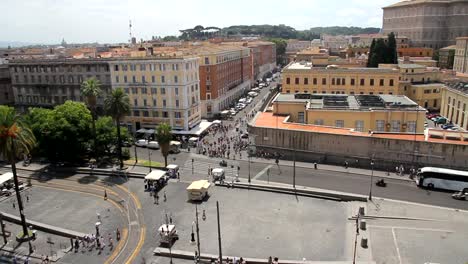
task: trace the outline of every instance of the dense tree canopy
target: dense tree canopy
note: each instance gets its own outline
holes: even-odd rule
[[[394,64],[398,63],[397,52],[396,41],[395,36],[392,31],[388,36],[387,42],[383,39],[373,39],[369,52],[367,67],[378,67],[379,64],[383,63],[390,64]]]

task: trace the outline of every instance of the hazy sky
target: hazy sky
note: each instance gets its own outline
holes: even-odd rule
[[[274,24],[283,24],[291,26],[297,29],[306,29],[317,26],[342,26],[381,27],[382,21],[382,7],[399,1],[396,0],[213,0],[77,0],[0,0],[0,4],[2,11],[0,18],[0,41],[13,41],[51,43],[59,43],[63,37],[68,43],[79,42],[98,42],[102,43],[117,42],[126,42],[129,36],[128,24],[131,19],[133,26],[132,30],[134,37],[147,39],[153,36],[178,35],[180,29],[192,28],[196,25],[225,27],[231,25]]]

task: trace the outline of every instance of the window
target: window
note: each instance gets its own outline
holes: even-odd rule
[[[153,99],[153,106],[155,106],[156,108],[157,104],[157,100],[155,99]]]
[[[209,64],[209,58],[207,57],[205,57],[205,64]]]
[[[364,130],[364,121],[362,120],[356,120],[355,123],[355,130],[361,132],[365,131]]]
[[[376,120],[376,129],[374,129],[378,132],[384,132],[385,130],[385,120]]]
[[[137,94],[138,93],[137,88],[133,87],[131,89],[132,94]]]
[[[434,107],[436,108],[437,106],[437,102],[438,104],[437,99],[434,99],[433,106]]]
[[[142,76],[142,83],[146,83],[146,79],[145,76]]]
[[[143,116],[145,117],[149,117],[149,111],[143,111]]]
[[[304,112],[298,112],[298,123],[305,123],[305,116]]]
[[[119,65],[114,65],[114,71],[119,71]]]
[[[176,100],[175,102],[177,109],[179,106],[179,100]]]
[[[316,85],[317,83],[317,78],[313,78],[313,84]]]
[[[326,85],[327,81],[326,83],[326,78],[322,78],[322,85]]]
[[[416,132],[416,121],[408,121],[407,128],[407,132]]]
[[[168,112],[164,111],[163,114],[163,118],[168,118],[169,117]]]
[[[351,80],[351,85],[355,85],[355,79],[353,77]]]
[[[380,79],[379,84],[379,86],[384,86],[384,79]]]
[[[390,79],[389,84],[389,86],[394,86],[394,80],[392,79]],[[405,87],[406,89],[406,86]]]
[[[164,87],[162,87],[161,90],[161,94],[165,95],[166,93],[166,91]]]
[[[400,132],[400,121],[398,120],[392,120],[391,123],[391,132]]]
[[[138,99],[135,98],[134,101],[134,106],[138,106]]]
[[[342,128],[343,126],[344,128],[344,120],[336,120],[335,122],[335,126],[338,127]]]
[[[161,76],[161,82],[164,83],[165,83],[165,76]]]
[[[210,85],[206,85],[206,90],[207,92],[211,92],[211,86]]]
[[[295,80],[295,84],[298,85],[299,83],[299,78],[296,77]]]
[[[147,99],[143,99],[143,106],[145,106],[146,108],[147,104]]]
[[[332,85],[335,85],[335,78],[332,78]]]
[[[118,83],[119,83],[119,76],[115,76],[115,82]]]
[[[374,79],[370,79],[370,86],[374,86]]]
[[[346,85],[346,79],[344,78],[342,78],[342,85]]]
[[[135,83],[136,83],[136,76],[132,76],[132,82]]]
[[[153,84],[155,81],[155,76],[151,76],[151,80]]]
[[[286,84],[290,84],[290,78],[288,78],[290,77],[286,78]]]
[[[133,112],[133,116],[138,116],[136,117],[140,116],[140,112],[138,110],[134,110]]]
[[[178,76],[174,76],[174,83],[178,83]]]
[[[163,99],[163,107],[166,107],[167,106],[166,99]]]
[[[211,100],[211,94],[209,93],[206,94],[206,99],[209,100]]]
[[[159,111],[153,111],[153,117],[159,117]]]
[[[181,117],[181,113],[179,112],[174,112],[174,116],[176,119],[180,119]]]
[[[360,85],[363,86],[365,85],[365,80],[364,79],[360,79]]]
[[[179,91],[178,87],[175,87],[174,92],[175,90],[175,95],[179,95]]]
[[[426,89],[425,91],[424,89],[424,94],[430,94],[431,92],[431,90]]]
[[[141,64],[140,67],[140,71],[145,71],[146,69],[146,65],[145,64]]]
[[[129,94],[129,88],[124,88],[125,93],[128,94]]]
[[[144,87],[142,88],[141,89],[141,93],[143,94],[147,94],[147,89],[148,88]]]
[[[304,84],[307,85],[308,83],[308,78],[304,78]]]
[[[127,71],[128,69],[128,65],[122,65],[122,69],[123,71]]]
[[[339,78],[337,78],[337,85],[341,85],[341,79]]]
[[[318,119],[314,120],[314,125],[323,125],[324,122],[323,119]]]
[[[128,82],[127,77],[128,76],[124,76],[124,83],[127,83]]]

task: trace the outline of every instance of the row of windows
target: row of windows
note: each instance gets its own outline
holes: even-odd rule
[[[389,124],[388,128],[390,132],[401,132],[403,125],[402,125],[400,120],[392,120]],[[375,131],[378,132],[385,132],[386,130],[386,125],[385,120],[376,120]],[[364,132],[365,122],[362,120],[356,120],[354,123],[354,129],[357,131]],[[407,123],[406,132],[416,132],[416,121],[410,121],[408,122]],[[335,127],[341,127],[341,128],[345,127],[345,120],[335,120]],[[324,125],[324,120],[322,119],[318,119],[314,120],[314,125]],[[299,113],[299,114],[303,114],[303,112]],[[301,115],[299,115],[300,119],[301,119]]]
[[[142,116],[145,117],[150,117],[150,113],[152,118],[153,117],[160,118],[158,117],[166,118],[170,118],[171,116],[169,112],[165,111],[160,112],[158,111],[150,111],[152,112],[145,110],[134,110],[133,112],[133,116],[138,117]],[[182,118],[182,113],[180,112],[174,112],[174,117],[175,119],[179,119]]]
[[[332,78],[331,80],[331,84],[334,85],[346,85],[346,79],[344,78]],[[309,84],[309,78],[305,77],[307,78],[303,78],[302,84],[307,85]],[[300,78],[296,77],[293,84],[297,85],[301,84],[300,82]],[[380,78],[379,82],[379,86],[384,86],[385,84],[385,80]],[[375,83],[374,79],[369,79],[369,85],[374,87]],[[321,82],[323,86],[327,84],[327,78],[322,78]],[[317,85],[318,81],[318,79],[313,77],[312,82],[313,85]],[[362,86],[366,85],[366,83],[365,79],[360,79],[360,85]],[[388,83],[389,86],[394,86],[394,80],[390,79]],[[286,80],[286,84],[291,84],[291,78],[287,76]],[[355,79],[351,77],[350,81],[350,85],[355,85]]]
[[[184,67],[180,64],[132,64],[128,65],[124,64],[125,65],[114,65],[113,69],[115,70],[113,71],[136,71],[138,67],[140,71],[145,71],[147,70],[152,71],[156,71],[157,69],[160,71],[165,71],[170,69],[173,71],[177,71],[182,67]],[[193,63],[185,63],[185,69],[188,70],[193,68],[194,67]]]
[[[346,94],[346,92],[344,91],[323,91],[320,93],[325,94],[330,94],[328,93],[335,94]],[[308,90],[298,91],[300,90],[295,90],[294,93],[310,93],[310,91]],[[357,94],[353,91],[350,91],[349,94],[352,95]],[[311,92],[314,94],[316,94],[320,92],[315,90]],[[394,93],[390,91],[389,90],[388,94],[391,95]],[[290,90],[286,90],[286,93],[291,93],[291,91]],[[370,92],[367,94],[373,95],[374,93],[375,92]],[[366,94],[368,93],[360,92],[358,93],[361,94]],[[378,92],[378,94],[384,94],[384,92]]]
[[[83,81],[85,76],[87,79],[93,78],[93,77],[100,81],[106,81],[105,82],[109,81],[109,77],[105,78],[105,80],[103,80],[101,76],[99,75],[90,75],[84,76],[80,75],[75,76],[69,75],[50,75],[52,76],[46,75],[45,76],[37,75],[38,76],[32,75],[31,76],[25,75],[23,76],[22,80],[21,80],[19,75],[15,75],[15,82],[18,83],[46,83],[44,84],[50,83],[54,84],[59,83],[63,84],[67,83],[72,84],[81,84]]]
[[[38,73],[57,72],[98,72],[102,71],[107,72],[109,71],[109,65],[84,65],[52,66],[38,65],[36,66],[11,66],[11,67],[15,73],[20,72]]]
[[[158,94],[158,90],[159,90],[161,95],[165,95],[166,93],[166,89],[165,87],[157,88],[149,88],[149,89],[145,87],[137,88],[139,87],[134,87],[130,88],[124,88],[124,91],[128,94],[132,93],[130,94],[147,94],[149,90],[153,96],[154,94]],[[191,86],[191,92],[198,91],[198,84]],[[179,87],[174,87],[174,93],[176,96],[179,95]]]
[[[456,98],[451,98],[449,95],[448,100],[448,105],[452,105],[454,108],[456,104],[457,106],[457,108],[460,109],[461,105],[461,101],[458,101],[457,105],[456,102]],[[466,103],[463,103],[463,107],[462,111],[466,111]]]
[[[144,108],[149,106],[148,101],[147,99],[142,99]],[[134,105],[135,107],[140,106],[138,98],[134,98]],[[162,101],[162,107],[167,107],[167,101],[168,100],[164,99]],[[177,98],[177,100],[175,100],[175,107],[178,108],[180,107],[180,102]],[[152,102],[154,107],[158,107],[157,101],[156,99],[152,99]]]
[[[132,76],[132,83],[136,83],[140,81],[137,78],[137,76]],[[160,82],[163,83],[167,82],[166,81],[166,77],[165,76],[161,76],[160,78]],[[173,80],[175,84],[179,82],[179,80],[178,76],[174,76]],[[123,83],[128,83],[128,78],[125,74],[125,76],[123,76]],[[115,81],[116,83],[120,83],[120,78],[119,76],[115,76]],[[146,83],[146,78],[145,76],[141,76],[141,81],[142,83]],[[151,76],[151,82],[154,83],[156,82],[156,78],[155,76]]]

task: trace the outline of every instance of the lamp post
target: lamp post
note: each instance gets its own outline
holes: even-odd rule
[[[135,164],[139,163],[138,162],[137,150],[137,146],[136,145],[134,141],[134,147],[135,157]],[[136,138],[136,131],[134,134],[134,140],[135,142]]]
[[[195,243],[195,239],[194,228],[195,223],[193,220],[192,225],[191,236],[190,243],[193,244]]]
[[[295,190],[295,186],[296,170],[296,151],[295,144],[296,146],[295,142],[296,136],[293,136],[293,187]]]
[[[370,185],[369,196],[368,198],[371,202],[372,198],[372,194],[373,180],[374,162],[374,161],[375,160],[371,159],[371,176]]]
[[[151,152],[149,148],[148,149],[149,163],[149,172],[152,172],[151,159],[152,152]]]
[[[197,246],[198,256],[200,256],[201,255],[200,250],[200,243],[199,228],[198,213],[198,209],[197,204],[195,204],[196,214],[196,226],[197,242]]]

